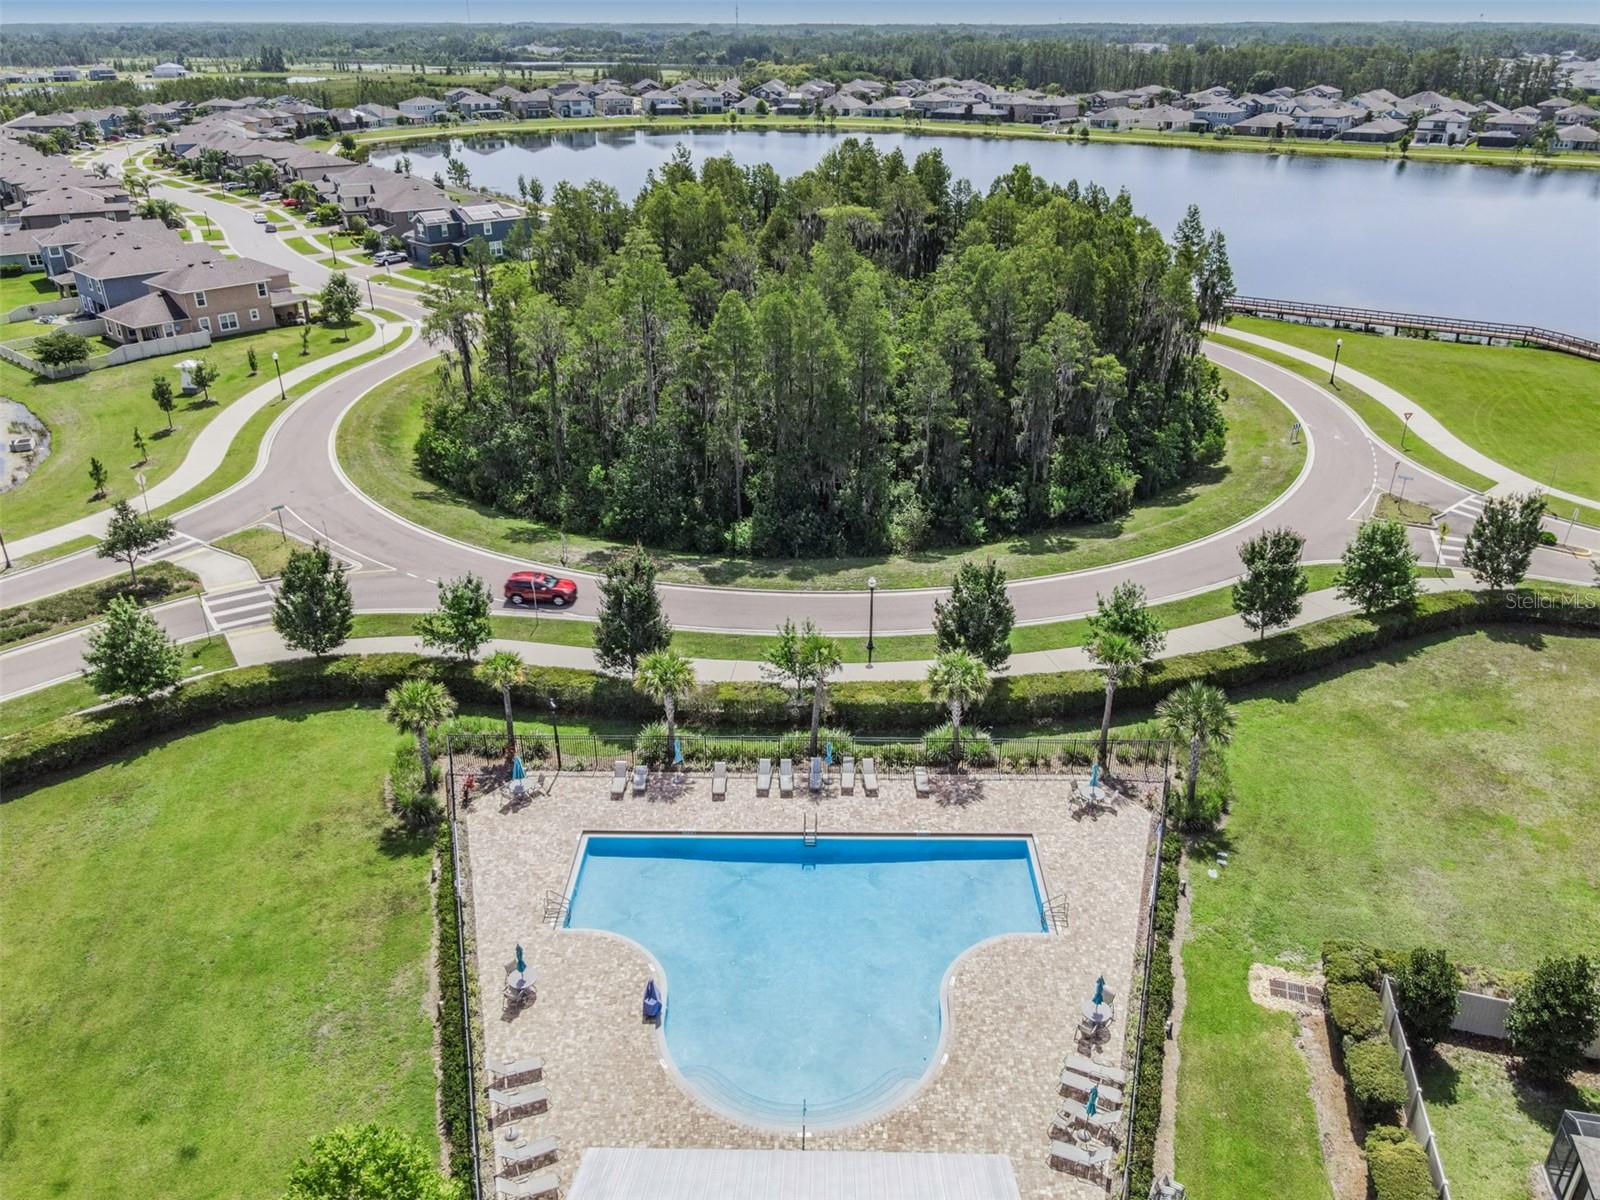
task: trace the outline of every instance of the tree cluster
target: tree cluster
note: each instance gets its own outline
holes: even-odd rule
[[[1191,214],[1170,246],[1124,194],[1047,184],[1021,165],[979,196],[932,150],[908,161],[850,138],[805,173],[783,182],[770,167],[711,158],[697,171],[683,148],[629,205],[603,184],[555,187],[544,223],[513,231],[504,248],[513,265],[495,270],[483,246],[429,291],[426,331],[448,357],[416,448],[425,475],[477,501],[654,546],[770,556],[836,555],[980,541],[1069,522],[1113,520],[1139,499],[1181,483],[1223,453],[1225,434],[1219,374],[1197,353],[1202,322],[1217,319],[1230,289],[1225,245]]]

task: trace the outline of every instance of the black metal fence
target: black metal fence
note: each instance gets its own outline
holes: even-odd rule
[[[1171,780],[1169,776],[1164,780],[1153,839],[1154,853],[1153,873],[1144,917],[1145,937],[1138,1023],[1134,1033],[1134,1058],[1128,1078],[1129,1085],[1123,1130],[1123,1167],[1119,1190],[1120,1200],[1131,1200],[1133,1144],[1135,1116],[1141,1099],[1139,1084],[1146,1025],[1149,1018],[1148,1005],[1151,973],[1156,945],[1156,912],[1161,890],[1162,847],[1168,827],[1168,804]]]

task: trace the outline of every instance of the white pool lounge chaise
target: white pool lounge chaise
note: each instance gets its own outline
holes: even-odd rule
[[[1113,1151],[1108,1147],[1098,1146],[1090,1148],[1081,1147],[1073,1143],[1052,1140],[1050,1154],[1052,1162],[1062,1162],[1074,1167],[1083,1168],[1098,1171],[1110,1163]]]
[[[866,794],[875,796],[878,792],[878,784],[875,759],[871,757],[863,759],[862,770],[863,788]]]
[[[495,1182],[496,1197],[500,1200],[533,1200],[540,1197],[559,1195],[559,1176],[553,1172],[544,1172],[538,1175],[525,1178],[512,1180],[497,1178]]]
[[[490,1075],[498,1085],[505,1085],[511,1081],[527,1078],[536,1078],[542,1075],[543,1065],[542,1057],[533,1056],[502,1064],[490,1061],[488,1065]]]
[[[726,762],[718,761],[714,763],[711,791],[712,800],[725,800],[727,793],[728,779]]]
[[[792,760],[788,758],[782,758],[779,765],[779,781],[780,795],[791,795],[793,791],[794,781]]]
[[[1088,1077],[1101,1079],[1115,1085],[1123,1085],[1126,1081],[1126,1071],[1116,1066],[1099,1063],[1088,1057],[1077,1053],[1071,1053],[1065,1059],[1064,1070]]]
[[[612,799],[621,799],[626,789],[627,783],[627,762],[622,759],[614,760],[610,794]]]
[[[509,1146],[502,1140],[496,1142],[496,1155],[505,1163],[511,1166],[525,1166],[557,1153],[559,1144],[558,1139],[553,1135],[548,1135],[519,1146]]]
[[[853,756],[847,755],[842,758],[841,775],[841,791],[845,794],[854,794],[856,771],[855,760]]]
[[[1070,1070],[1064,1070],[1060,1078],[1060,1085],[1063,1090],[1087,1097],[1091,1089],[1098,1087],[1097,1099],[1100,1104],[1120,1106],[1123,1099],[1122,1092],[1116,1087],[1089,1078]]]
[[[549,1100],[548,1089],[541,1085],[531,1085],[509,1090],[487,1088],[487,1096],[491,1104],[495,1121],[521,1116],[548,1108]]]
[[[1069,1099],[1064,1102],[1055,1120],[1056,1127],[1066,1129],[1080,1127],[1090,1130],[1111,1142],[1115,1143],[1122,1118],[1120,1112],[1099,1109],[1091,1116],[1083,1103]]]
[[[765,796],[770,793],[772,777],[772,762],[770,758],[762,758],[758,760],[756,792],[758,796]]]
[[[634,795],[642,795],[647,791],[649,774],[648,767],[642,764],[635,766],[633,773],[632,788]]]
[[[810,760],[808,782],[809,790],[814,793],[821,791],[823,786],[823,774],[822,761],[819,756],[812,756]]]
[[[926,769],[919,765],[914,768],[914,783],[916,794],[920,796],[928,796],[930,789],[929,779]]]

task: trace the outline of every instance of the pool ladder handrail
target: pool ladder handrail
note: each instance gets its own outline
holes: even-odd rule
[[[818,817],[813,814],[803,814],[803,844],[807,847],[816,847],[818,838]]]
[[[1047,925],[1051,932],[1058,933],[1066,933],[1068,924],[1068,903],[1065,896],[1050,896],[1047,892],[1044,901],[1044,914]]]
[[[548,888],[545,893],[543,923],[554,925],[559,925],[563,923],[570,912],[570,902],[564,894]]]

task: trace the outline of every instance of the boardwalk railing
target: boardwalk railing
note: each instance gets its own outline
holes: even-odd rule
[[[1383,310],[1319,304],[1297,301],[1235,296],[1224,302],[1228,311],[1304,323],[1325,324],[1334,327],[1406,334],[1424,333],[1449,335],[1455,340],[1520,344],[1564,352],[1600,362],[1600,342],[1540,327],[1456,318],[1394,312]]]

